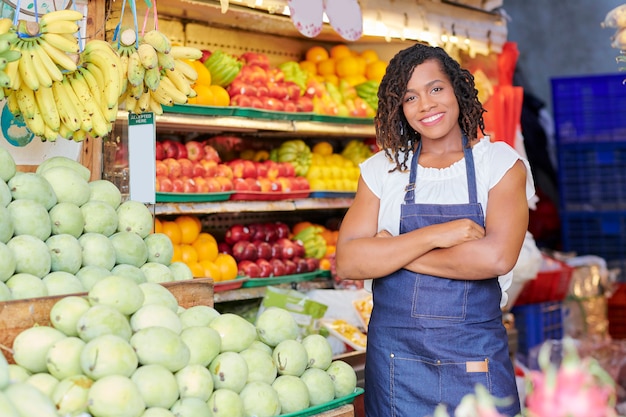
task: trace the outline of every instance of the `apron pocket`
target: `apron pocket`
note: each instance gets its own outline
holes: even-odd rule
[[[444,399],[449,412],[453,412],[465,394],[474,393],[476,384],[481,384],[491,392],[491,381],[488,362],[484,360],[467,361],[445,361],[428,360],[418,357],[410,358],[394,356],[391,360],[391,396],[392,416],[423,416],[432,415],[435,409]]]
[[[446,320],[461,321],[466,319],[467,303],[469,288],[469,282],[464,280],[452,280],[443,278],[439,278],[420,274],[416,274],[415,279],[412,310],[412,316],[416,318],[424,318],[440,320]]]

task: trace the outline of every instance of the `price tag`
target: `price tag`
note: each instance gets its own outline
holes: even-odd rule
[[[131,200],[151,204],[155,204],[155,150],[156,130],[153,113],[149,112],[148,113],[134,114],[129,113],[128,124],[128,151],[129,173],[129,197]]]

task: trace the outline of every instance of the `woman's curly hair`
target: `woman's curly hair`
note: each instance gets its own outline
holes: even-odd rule
[[[473,75],[467,70],[461,67],[459,63],[447,54],[444,49],[418,43],[397,53],[390,61],[378,91],[379,103],[375,123],[377,141],[389,158],[395,161],[396,166],[392,171],[399,170],[403,171],[407,170],[409,152],[421,139],[421,135],[413,130],[408,123],[403,113],[402,105],[408,82],[416,66],[433,59],[439,61],[443,71],[449,78],[459,105],[459,125],[470,142],[476,139],[479,127],[484,135],[484,125],[483,114],[485,110],[478,99],[478,92],[475,86]],[[405,155],[401,161],[400,155]]]

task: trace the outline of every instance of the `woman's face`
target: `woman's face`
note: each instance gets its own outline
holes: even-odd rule
[[[452,132],[458,135],[459,129],[458,119],[459,115],[459,105],[452,85],[448,77],[442,70],[439,61],[432,59],[416,66],[407,84],[407,91],[403,99],[403,112],[410,126],[421,135],[422,139],[438,139],[446,137]]]

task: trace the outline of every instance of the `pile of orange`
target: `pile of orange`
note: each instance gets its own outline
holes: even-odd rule
[[[214,282],[230,280],[237,278],[238,268],[236,261],[231,255],[218,252],[218,246],[215,237],[206,232],[202,232],[202,225],[198,217],[190,215],[181,215],[171,220],[155,220],[155,232],[163,233],[170,237],[174,247],[172,262],[183,262],[189,266],[195,278],[212,278]]]
[[[230,97],[226,89],[218,85],[213,85],[210,71],[199,61],[195,60],[187,60],[186,62],[194,68],[198,74],[198,77],[193,86],[193,88],[196,93],[196,97],[189,98],[188,104],[192,104],[212,106],[230,106]]]
[[[336,84],[339,79],[344,79],[351,85],[355,85],[370,80],[380,81],[386,71],[387,63],[380,59],[376,51],[369,49],[359,52],[354,51],[344,44],[336,44],[328,50],[321,46],[317,45],[308,49],[305,54],[305,60],[300,62],[300,67],[309,74],[317,77],[322,81],[332,82]]]

